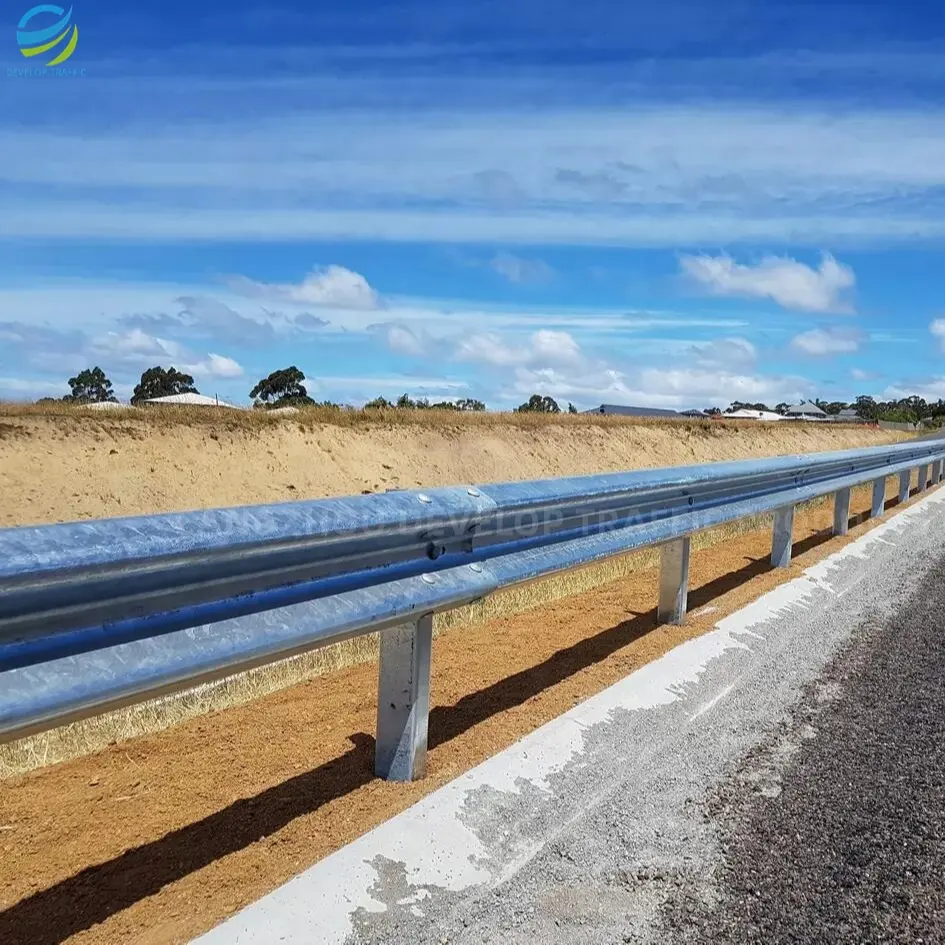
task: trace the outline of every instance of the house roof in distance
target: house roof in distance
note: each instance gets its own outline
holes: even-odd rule
[[[818,416],[825,417],[826,413],[814,403],[810,402],[802,402],[801,404],[790,406],[786,412],[789,415],[797,415]]]
[[[129,409],[129,405],[114,401],[101,401],[82,405],[88,408],[86,409],[105,411],[120,409]]]
[[[144,403],[164,405],[186,405],[220,407],[235,409],[242,409],[233,404],[208,396],[196,393],[183,393],[156,398],[148,399]]]
[[[746,408],[723,414],[723,419],[747,419],[770,422],[779,421],[783,419],[781,415],[772,411],[765,411]]]
[[[627,405],[602,404],[598,407],[583,412],[610,415],[619,415],[645,417],[674,417],[678,418],[682,415],[675,410]]]

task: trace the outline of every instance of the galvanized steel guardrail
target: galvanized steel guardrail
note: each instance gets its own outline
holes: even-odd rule
[[[0,530],[0,742],[214,680],[362,634],[381,631],[376,770],[384,777],[402,781],[422,776],[425,763],[433,614],[475,601],[500,589],[646,546],[662,545],[658,613],[660,621],[682,623],[686,614],[690,537],[701,530],[748,516],[774,512],[772,564],[779,568],[790,564],[794,508],[799,502],[834,493],[834,533],[848,531],[850,487],[873,481],[872,515],[883,514],[886,477],[900,475],[900,500],[909,496],[911,470],[918,468],[918,489],[943,480],[945,442],[939,439],[869,449],[570,478],[437,489]]]

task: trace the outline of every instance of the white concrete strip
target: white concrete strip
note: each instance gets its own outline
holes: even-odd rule
[[[863,579],[854,562],[867,558],[877,546],[902,543],[909,528],[928,525],[930,506],[945,504],[945,491],[932,493],[785,584],[718,623],[713,631],[687,642],[541,728],[322,861],[197,940],[202,945],[274,942],[331,945],[360,940],[357,933],[372,915],[406,909],[413,917],[422,917],[430,899],[482,893],[514,875],[551,840],[614,789],[622,769],[635,759],[620,759],[608,769],[596,737],[616,719],[684,701],[682,725],[697,720],[738,688],[738,679],[727,686],[699,684],[709,666],[733,651],[765,647],[772,620],[847,593]],[[594,766],[593,790],[568,791],[561,782],[587,775],[587,767]]]

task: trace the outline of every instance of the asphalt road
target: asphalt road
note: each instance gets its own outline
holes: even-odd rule
[[[688,888],[667,903],[669,939],[687,943],[900,943],[945,942],[945,564],[941,558],[890,618],[862,623],[853,640],[806,695],[782,735],[753,755],[711,798],[710,808],[725,830],[717,886],[719,897],[711,908],[700,907],[698,889]],[[779,788],[768,796],[754,789],[759,773],[779,770]],[[779,764],[779,751],[784,744],[800,745],[785,764]]]

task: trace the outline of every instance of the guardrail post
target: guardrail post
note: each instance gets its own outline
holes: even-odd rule
[[[911,478],[911,470],[907,469],[900,472],[899,477],[899,503],[907,502],[910,496]]]
[[[409,781],[423,778],[426,769],[433,614],[425,614],[414,623],[399,625],[380,632],[380,647],[375,772],[379,777],[393,781]]]
[[[689,567],[690,555],[690,540],[688,536],[664,544],[661,549],[661,561],[659,595],[657,613],[659,623],[668,623],[680,625],[684,623],[687,609]]]
[[[936,460],[932,465],[932,484],[936,485],[941,482],[942,476],[943,460]]]
[[[926,490],[928,486],[929,474],[929,466],[925,464],[918,467],[918,491],[922,492]]]
[[[839,490],[835,493],[833,534],[838,536],[847,534],[849,529],[850,491],[850,487]]]
[[[883,515],[885,510],[885,501],[886,479],[881,478],[873,481],[873,485],[871,509],[871,517],[879,517]]]
[[[795,508],[794,505],[776,510],[774,516],[771,563],[774,568],[786,568],[790,566],[792,556],[793,530]]]

